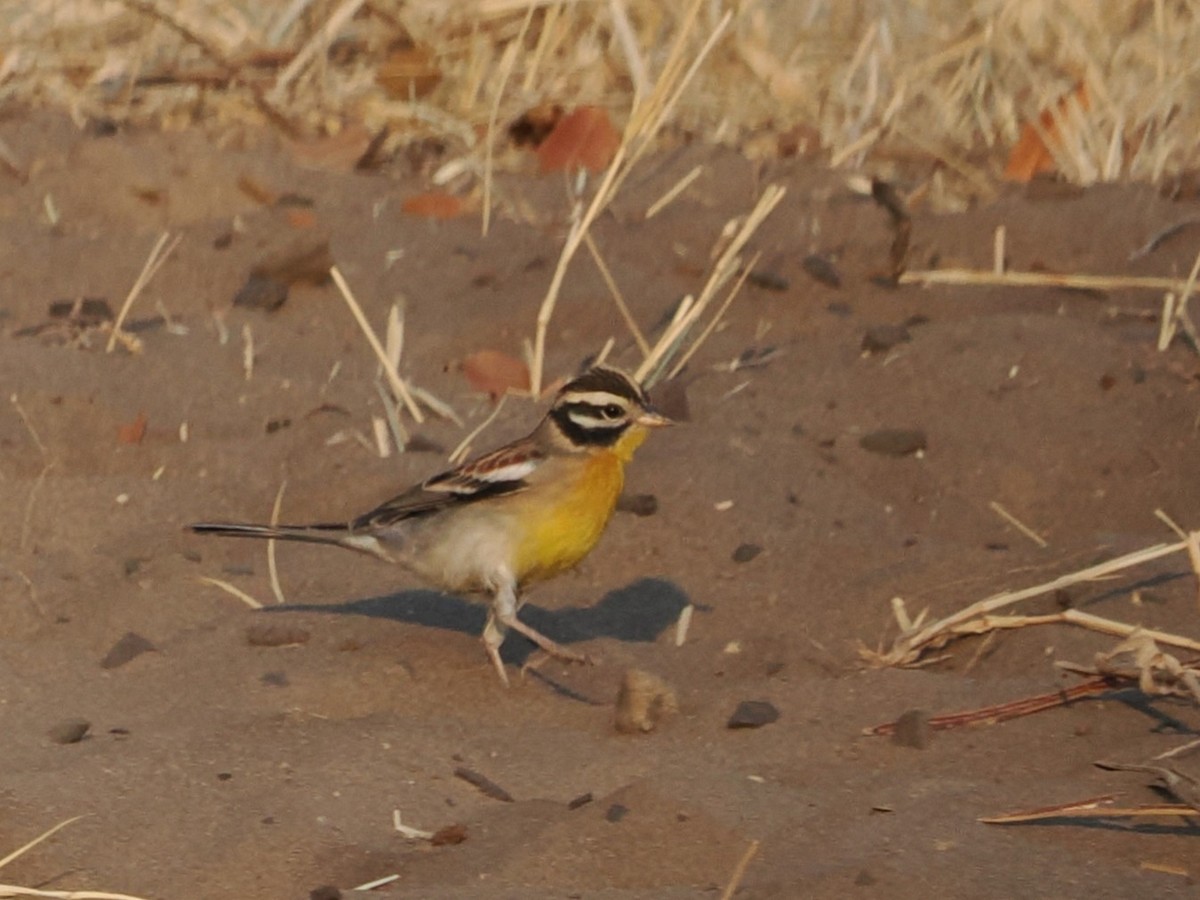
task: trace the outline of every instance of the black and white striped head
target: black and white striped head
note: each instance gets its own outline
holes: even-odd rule
[[[654,410],[642,388],[631,378],[619,370],[603,366],[595,366],[570,381],[559,390],[548,416],[573,448],[612,447],[632,428],[639,430],[671,424],[671,420]]]

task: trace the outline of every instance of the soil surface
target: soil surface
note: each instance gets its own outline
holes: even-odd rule
[[[639,323],[652,332],[683,295],[699,291],[721,230],[774,181],[789,193],[751,243],[762,255],[747,286],[664,400],[688,422],[653,435],[628,470],[627,492],[655,497],[653,514],[617,513],[598,549],[573,572],[533,589],[522,617],[597,661],[588,667],[543,661],[516,637],[505,646],[514,686],[504,690],[479,645],[484,598],[442,596],[388,565],[336,549],[289,544],[276,551],[284,604],[273,599],[265,544],[191,536],[188,521],[268,519],[283,480],[283,521],[342,521],[445,466],[448,452],[494,408],[462,375],[461,360],[481,348],[521,355],[570,221],[562,178],[509,174],[496,182],[500,209],[484,239],[477,213],[440,221],[401,211],[424,177],[320,168],[270,134],[90,133],[52,116],[18,115],[0,129],[29,178],[0,173],[0,745],[0,857],[71,816],[83,818],[0,870],[0,883],[124,892],[151,898],[298,898],[398,875],[373,896],[457,898],[697,898],[718,896],[755,840],[737,897],[1194,897],[1198,832],[1183,819],[1052,821],[1001,828],[978,818],[1113,793],[1122,805],[1159,802],[1150,773],[1101,771],[1094,761],[1140,762],[1185,742],[1200,723],[1194,704],[1119,692],[997,725],[911,735],[914,747],[862,731],[916,709],[938,714],[1004,702],[1078,683],[1055,660],[1090,664],[1117,639],[1061,624],[953,643],[943,661],[919,670],[863,668],[858,650],[895,637],[892,597],[942,616],[1001,590],[1032,585],[1173,537],[1153,514],[1160,507],[1188,528],[1200,522],[1200,359],[1182,342],[1157,352],[1159,292],[884,285],[892,234],[886,211],[848,189],[844,175],[801,160],[756,165],[712,148],[687,147],[643,163],[592,234]],[[1081,191],[1005,189],[995,201],[958,216],[914,211],[909,267],[991,267],[994,229],[1005,225],[1012,270],[1187,276],[1198,236],[1187,229],[1132,262],[1129,255],[1165,226],[1200,215],[1200,204],[1136,186]],[[296,282],[277,311],[231,305],[251,273],[325,244],[378,330],[398,296],[406,298],[403,374],[457,409],[466,428],[435,417],[411,428],[413,451],[382,459],[374,448],[371,417],[383,417],[374,356],[334,286]],[[1022,604],[1020,612],[1056,612],[1062,605],[1188,635],[1200,631],[1195,579],[1180,553],[1112,579]],[[548,336],[547,375],[567,376],[613,336],[613,361],[632,367],[639,355],[593,262],[582,253],[571,268]],[[655,674],[673,689],[679,707],[648,734],[618,734],[612,722],[619,683],[631,668]],[[50,305],[90,297],[118,310],[162,231],[182,240],[131,307],[129,329],[141,347],[108,353],[100,303],[54,319]],[[513,398],[473,446],[486,450],[529,429],[544,406]],[[882,429],[920,429],[925,450],[900,456],[865,448],[859,439]],[[779,718],[754,729],[726,727],[741,701],[769,701]],[[697,164],[703,172],[674,203],[647,221],[644,210]],[[1045,539],[1042,548],[1010,525],[989,504],[998,503]],[[221,579],[263,602],[258,611],[204,579]],[[499,800],[457,774],[481,774],[510,795]],[[412,827],[442,834],[434,844],[398,833],[393,817]],[[675,625],[689,603],[695,611],[681,646]]]

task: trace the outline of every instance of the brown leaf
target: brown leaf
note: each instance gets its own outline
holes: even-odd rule
[[[560,171],[574,171],[583,167],[592,172],[601,172],[609,165],[621,142],[621,137],[603,108],[591,106],[581,106],[559,120],[549,135],[537,149],[540,171],[544,173]]]
[[[463,213],[463,202],[459,197],[440,191],[429,191],[408,197],[402,204],[402,210],[408,214],[427,218],[440,219],[451,219]]]
[[[143,412],[139,412],[136,418],[130,423],[119,425],[117,431],[117,443],[127,445],[140,445],[145,435],[148,420]]]
[[[526,391],[530,390],[530,374],[525,362],[502,352],[493,350],[482,350],[468,356],[462,363],[462,370],[469,383],[476,389],[487,393],[494,399],[506,394],[509,390]]]
[[[1051,149],[1046,145],[1046,138],[1054,145],[1061,145],[1061,137],[1058,133],[1058,122],[1067,115],[1072,98],[1085,110],[1089,104],[1086,86],[1080,82],[1073,91],[1058,101],[1055,110],[1045,109],[1038,115],[1038,125],[1028,122],[1023,126],[1017,143],[1011,151],[1004,170],[1004,177],[1008,180],[1020,183],[1027,183],[1037,174],[1056,171],[1056,167]]]

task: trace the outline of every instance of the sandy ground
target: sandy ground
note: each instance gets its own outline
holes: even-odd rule
[[[296,285],[277,312],[229,306],[261,259],[324,239],[377,326],[398,294],[408,298],[403,373],[454,405],[473,427],[492,409],[459,371],[463,357],[484,348],[521,353],[568,222],[562,181],[528,175],[499,182],[506,209],[484,240],[476,215],[438,222],[402,214],[400,201],[423,186],[417,177],[307,169],[271,135],[84,134],[58,118],[20,115],[0,124],[0,135],[31,168],[27,184],[0,175],[0,498],[0,856],[69,816],[85,817],[1,871],[0,882],[178,898],[294,898],[399,874],[375,896],[469,898],[685,898],[718,896],[752,840],[760,842],[737,897],[1192,897],[1198,832],[1180,820],[1058,822],[1003,828],[978,823],[979,816],[1116,793],[1124,804],[1155,802],[1149,774],[1097,770],[1101,758],[1134,763],[1183,743],[1200,722],[1193,705],[1120,693],[995,726],[938,733],[921,749],[861,733],[910,709],[952,712],[1072,685],[1053,661],[1090,662],[1114,640],[1060,625],[954,644],[946,662],[918,671],[862,670],[856,647],[890,637],[892,596],[942,615],[996,591],[1035,583],[1171,537],[1152,510],[1197,526],[1200,363],[1186,345],[1155,352],[1157,293],[879,286],[892,236],[884,212],[848,191],[841,176],[797,160],[759,167],[712,149],[688,148],[647,162],[594,233],[638,319],[650,329],[683,294],[699,290],[716,235],[772,181],[789,195],[754,240],[760,272],[682,377],[691,421],[653,437],[629,469],[627,491],[657,498],[654,515],[618,514],[597,551],[574,572],[536,589],[524,614],[530,623],[596,658],[589,668],[550,663],[519,679],[530,646],[509,640],[514,688],[503,690],[476,640],[485,612],[479,598],[442,597],[385,565],[330,548],[279,547],[285,606],[272,600],[264,545],[188,536],[180,526],[201,519],[266,520],[283,479],[285,520],[344,519],[442,467],[464,430],[436,418],[413,429],[427,449],[383,460],[353,439],[330,445],[381,413],[374,358],[333,286]],[[915,215],[911,266],[990,266],[993,228],[1006,225],[1012,268],[1186,276],[1197,247],[1193,229],[1131,264],[1129,254],[1163,226],[1200,214],[1200,204],[1133,187],[1031,195],[1015,189],[963,216]],[[1102,615],[1195,635],[1198,612],[1186,558],[1174,557],[1059,599]],[[618,363],[638,360],[595,267],[583,256],[572,268],[549,338],[548,373],[568,374],[612,334]],[[142,352],[103,353],[104,333],[48,323],[53,302],[100,297],[117,310],[163,229],[183,238],[130,314]],[[679,711],[648,735],[619,735],[611,724],[618,682],[631,667],[655,673],[677,692]],[[922,428],[927,452],[898,458],[863,450],[858,439],[880,428]],[[478,449],[521,434],[540,410],[511,400]],[[769,700],[780,718],[758,729],[725,727],[743,700]],[[878,354],[861,352],[868,328],[911,322],[910,340]],[[643,209],[697,163],[705,173],[666,211],[646,222]],[[456,825],[460,843],[413,842],[393,830],[393,813],[429,832]],[[801,264],[812,253],[835,265],[841,287],[814,281]],[[1048,541],[1039,549],[988,507],[998,501]],[[460,767],[485,775],[512,796],[504,803],[454,775]],[[82,741],[57,744],[50,731],[77,717],[91,724]],[[267,604],[257,612],[200,578],[224,579]],[[675,646],[675,623],[687,603],[696,609],[685,644]],[[109,657],[129,632],[154,649]],[[243,328],[254,335],[253,377],[243,374]],[[117,438],[141,413],[147,426],[140,444]],[[768,357],[759,368],[721,366],[748,351]],[[1051,597],[1023,610],[1057,609]]]

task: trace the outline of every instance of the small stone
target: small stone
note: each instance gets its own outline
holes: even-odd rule
[[[248,308],[262,309],[270,312],[278,309],[286,302],[289,292],[289,284],[264,274],[251,274],[233,298],[233,305]]]
[[[251,646],[274,647],[304,644],[309,640],[311,636],[308,630],[300,626],[285,623],[271,622],[255,622],[246,628],[246,639]]]
[[[673,689],[659,677],[651,673],[636,669],[629,669],[625,673],[616,698],[614,724],[617,731],[626,734],[652,732],[665,716],[678,711],[677,697]]]
[[[309,896],[309,900],[341,900],[342,896],[340,889],[332,885],[322,885],[310,891]]]
[[[928,746],[931,735],[928,712],[919,709],[905,711],[896,721],[891,741],[900,746],[911,747],[917,749],[924,749]]]
[[[611,823],[616,823],[621,821],[630,811],[628,807],[618,803],[614,803],[605,811],[605,820]]]
[[[157,651],[156,646],[146,638],[134,632],[130,631],[125,633],[110,649],[100,663],[101,667],[105,669],[114,669],[124,665],[143,653]]]
[[[809,254],[802,262],[802,268],[813,280],[835,289],[840,288],[842,283],[838,270],[830,260],[823,256],[816,254]]]
[[[752,285],[769,291],[784,292],[790,288],[790,282],[786,277],[774,271],[767,269],[754,269],[747,276],[747,281]]]
[[[861,343],[862,351],[869,354],[877,354],[886,352],[899,344],[911,341],[911,334],[905,325],[881,324],[869,326],[864,332]]]
[[[732,555],[732,560],[736,563],[746,563],[754,559],[761,553],[763,549],[760,545],[753,543],[741,543],[734,551]]]
[[[435,832],[429,842],[434,846],[456,845],[465,842],[468,836],[468,831],[466,826],[461,824],[453,824],[444,827]]]
[[[776,722],[780,715],[779,711],[771,702],[759,700],[741,701],[728,720],[726,727],[730,729],[739,729],[758,728]]]
[[[617,511],[628,512],[640,517],[648,517],[654,515],[658,509],[658,501],[654,494],[623,494],[617,499]]]
[[[263,685],[275,687],[287,687],[290,683],[286,672],[279,670],[273,670],[265,673],[260,677],[260,681]]]
[[[925,432],[920,429],[880,429],[864,435],[859,442],[860,446],[869,452],[898,457],[910,455],[927,449],[927,440]]]
[[[90,728],[90,722],[81,718],[70,718],[60,722],[48,730],[48,737],[55,743],[62,745],[75,744],[83,740]]]

